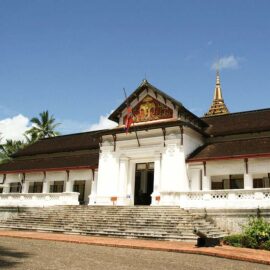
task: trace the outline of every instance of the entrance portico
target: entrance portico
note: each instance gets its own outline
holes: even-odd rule
[[[171,193],[189,191],[189,183],[187,174],[186,157],[192,150],[191,144],[192,140],[199,142],[200,136],[187,127],[183,128],[184,136],[184,140],[181,140],[182,135],[178,126],[174,127],[164,127],[166,130],[166,137],[164,138],[162,129],[158,127],[147,131],[143,129],[136,132],[140,141],[140,147],[138,147],[135,133],[126,134],[122,132],[116,135],[117,139],[116,144],[111,135],[103,134],[98,172],[98,176],[96,193],[90,196],[90,204],[112,205],[112,199],[115,200],[113,205],[132,205],[136,204],[167,205],[177,205],[179,201],[174,199],[174,196],[160,196],[161,192]],[[143,196],[149,196],[148,199],[139,198],[140,193]],[[144,165],[146,170],[141,173]]]

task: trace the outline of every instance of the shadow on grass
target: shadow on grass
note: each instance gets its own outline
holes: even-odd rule
[[[10,249],[3,247],[0,246],[0,269],[10,268],[20,263],[22,263],[22,259],[27,258],[30,256],[30,253],[23,252],[19,252],[15,250]]]

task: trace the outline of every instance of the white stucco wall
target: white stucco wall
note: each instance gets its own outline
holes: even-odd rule
[[[19,182],[21,181],[21,177],[23,177],[19,174],[15,173],[16,174],[7,174],[6,177],[5,184],[8,184],[14,182]]]
[[[43,181],[45,177],[43,172],[37,172],[35,173],[26,173],[25,176],[25,181],[34,182],[38,182]]]
[[[191,129],[186,127],[187,128],[184,128],[183,144],[185,156],[186,157],[196,150],[196,149],[204,144],[204,138],[197,132]]]
[[[90,199],[90,204],[112,204],[111,197],[117,197],[117,204],[133,204],[135,180],[135,169],[136,163],[153,162],[156,164],[155,170],[159,170],[159,175],[155,174],[154,184],[155,188],[154,192],[156,197],[160,191],[172,192],[189,191],[189,182],[187,174],[187,166],[185,160],[186,156],[190,154],[197,147],[202,144],[202,137],[188,128],[184,128],[184,134],[183,145],[181,145],[181,140],[180,127],[175,127],[166,128],[165,142],[162,130],[160,129],[137,132],[139,138],[140,146],[139,148],[134,132],[130,134],[117,134],[115,146],[112,135],[104,136],[99,159],[99,169],[96,195]],[[167,198],[165,204],[171,198]]]
[[[253,188],[253,179],[258,178],[264,178],[264,180],[266,187],[269,187],[268,173],[270,173],[270,158],[252,158],[248,160],[248,172],[246,172],[246,167],[244,159],[233,159],[227,160],[207,161],[206,164],[206,178],[210,181],[214,181],[229,180],[224,182],[225,186],[224,185],[225,190],[229,188],[229,181],[230,175],[243,175],[245,186],[245,188]],[[188,163],[188,173],[190,182],[192,189],[190,190],[197,190],[196,186],[198,182],[198,171],[199,169],[203,175],[204,170],[202,162],[197,163]]]
[[[92,185],[92,181],[93,175],[92,170],[88,169],[83,169],[81,170],[71,170],[69,173],[69,181],[67,181],[68,177],[67,171],[49,171],[41,172],[25,173],[25,181],[22,181],[23,176],[24,175],[20,173],[6,174],[6,179],[4,184],[3,182],[4,176],[2,173],[0,176],[0,187],[4,188],[2,197],[2,206],[6,201],[7,205],[11,205],[12,202],[9,201],[8,202],[8,197],[12,201],[12,198],[18,200],[16,196],[20,196],[14,194],[10,197],[7,196],[9,192],[10,183],[18,182],[22,183],[21,197],[28,201],[32,199],[33,205],[31,206],[51,205],[74,204],[78,204],[75,201],[78,195],[72,195],[73,191],[73,185],[76,180],[81,181],[79,180],[85,181],[84,201],[88,203]],[[60,193],[59,196],[55,193],[49,193],[50,189],[51,182],[55,181],[64,181],[64,191],[63,191],[66,195]],[[34,182],[43,182],[43,193],[28,194],[29,192],[29,185]],[[40,198],[40,204],[37,204],[34,198]],[[25,201],[21,200],[23,204],[22,206],[30,206],[32,203],[26,205]],[[20,206],[19,202],[15,203]],[[73,198],[70,200],[66,198]],[[51,200],[47,198],[53,198]]]
[[[220,175],[241,174],[244,174],[245,172],[245,165],[244,160],[232,159],[234,160],[228,160],[210,161],[206,162],[206,174],[207,176]]]
[[[88,169],[84,169],[86,170],[70,170],[69,175],[69,180],[73,181],[78,180],[84,180],[88,181],[92,180],[93,176],[92,170]]]

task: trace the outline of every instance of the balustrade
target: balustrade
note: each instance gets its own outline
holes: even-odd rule
[[[79,203],[78,199],[79,195],[79,193],[75,192],[72,192],[68,193],[29,193],[25,194],[21,193],[14,193],[0,194],[0,206],[26,207],[41,207],[59,205],[78,205]]]
[[[246,190],[248,189],[226,190],[218,190],[200,191],[182,192],[178,192],[177,195],[179,199],[175,201],[179,201],[180,207],[187,208],[211,208],[232,209],[241,208],[245,209],[260,208],[270,208],[270,188],[266,188],[262,189],[254,189]],[[164,204],[162,198],[166,198],[168,196],[167,192],[161,192],[160,201],[160,205]]]

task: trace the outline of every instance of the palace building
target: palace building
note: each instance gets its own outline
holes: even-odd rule
[[[219,73],[217,73],[213,101],[208,112],[201,118],[191,112],[182,104],[145,80],[138,87],[108,118],[118,124],[117,128],[60,136],[41,140],[16,153],[11,162],[0,165],[0,206],[30,206],[75,205],[81,204],[98,205],[175,205],[188,209],[240,209],[270,208],[270,109],[267,109],[230,113],[223,99]],[[126,134],[125,125],[128,115],[128,103],[132,110],[132,124]]]

